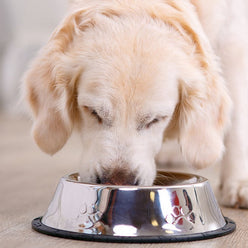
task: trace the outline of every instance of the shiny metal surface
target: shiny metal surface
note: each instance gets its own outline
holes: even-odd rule
[[[74,174],[61,178],[53,199],[46,213],[42,219],[42,223],[46,226],[62,230],[88,234],[108,235],[117,236],[156,236],[193,234],[211,231],[224,227],[226,223],[217,203],[207,179],[196,175],[165,172],[160,171],[154,186],[150,187],[128,186],[117,186],[93,184],[85,184],[79,181],[78,174]]]

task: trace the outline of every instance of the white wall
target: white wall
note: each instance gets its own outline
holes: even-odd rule
[[[35,55],[39,49],[48,39],[53,30],[61,20],[65,14],[67,6],[67,0],[0,0],[0,109],[10,112],[18,112],[22,107],[18,106],[21,77],[23,73],[26,69],[29,62]]]

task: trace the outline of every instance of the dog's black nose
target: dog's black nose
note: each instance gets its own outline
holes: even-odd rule
[[[136,176],[135,173],[131,172],[126,169],[118,168],[116,168],[109,171],[105,169],[102,174],[102,175],[97,176],[96,182],[100,184],[117,185],[138,185],[138,181]]]

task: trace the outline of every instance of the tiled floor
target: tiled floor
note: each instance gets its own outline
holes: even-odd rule
[[[75,135],[68,143],[63,150],[53,157],[43,154],[36,146],[33,142],[30,136],[30,122],[23,118],[1,115],[0,118],[0,215],[0,248],[12,248],[16,247],[25,248],[34,247],[39,248],[62,247],[70,247],[99,248],[106,247],[110,248],[119,247],[156,248],[165,247],[174,248],[172,247],[209,248],[214,247],[218,248],[227,247],[233,248],[239,247],[244,248],[248,247],[248,210],[242,210],[223,208],[223,214],[236,221],[237,225],[237,229],[234,233],[227,236],[210,240],[184,243],[164,244],[113,244],[88,242],[68,240],[51,237],[40,234],[32,230],[30,224],[32,219],[43,214],[47,207],[52,197],[60,177],[71,172],[77,171],[77,160],[80,151],[76,147],[77,139]],[[199,172],[209,177],[213,187],[216,185],[216,180],[210,176],[214,173],[205,172]]]

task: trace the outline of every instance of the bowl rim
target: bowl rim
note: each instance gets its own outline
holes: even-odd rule
[[[100,188],[124,190],[152,190],[178,188],[182,188],[196,186],[200,186],[203,184],[208,182],[208,179],[202,176],[191,173],[178,172],[161,170],[157,170],[157,175],[159,175],[163,173],[167,173],[179,175],[184,175],[193,178],[197,178],[197,182],[193,183],[184,183],[172,185],[157,185],[147,186],[127,185],[117,185],[105,184],[89,183],[81,181],[80,182],[80,178],[79,173],[73,173],[63,176],[62,179],[68,182],[69,182],[89,187]]]

